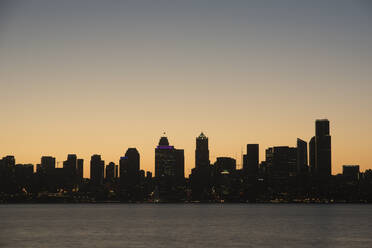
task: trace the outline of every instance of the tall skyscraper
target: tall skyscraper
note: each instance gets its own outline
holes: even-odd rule
[[[211,169],[209,157],[208,138],[202,133],[196,138],[195,161],[195,166],[192,170],[189,178],[192,192],[192,199],[195,201],[202,201],[208,199],[211,191]]]
[[[247,154],[243,156],[243,170],[245,174],[249,176],[256,177],[258,173],[259,157],[259,144],[247,144]]]
[[[316,170],[315,167],[315,136],[314,137],[313,136],[309,142],[309,165],[310,173],[313,175],[315,175]]]
[[[116,166],[115,163],[111,162],[106,166],[106,181],[110,182],[114,182],[113,181],[115,177],[115,170]]]
[[[84,159],[77,159],[77,177],[78,183],[81,183],[82,182],[84,177],[83,173],[84,169]]]
[[[326,118],[321,120],[316,120],[315,137],[315,167],[317,175],[321,178],[325,180],[331,176],[331,140],[329,122]]]
[[[170,146],[167,137],[161,137],[159,144],[155,149],[155,177],[159,178],[161,177],[168,176],[175,177],[184,178],[184,150],[180,149],[175,149],[174,146]]]
[[[104,176],[104,161],[102,160],[100,155],[99,155],[96,154],[91,156],[90,167],[90,175],[91,183],[96,186],[102,185],[103,184]]]
[[[41,172],[49,176],[54,172],[56,162],[54,157],[48,156],[43,156],[42,158],[41,156],[41,161],[40,168]]]
[[[308,166],[307,161],[308,163],[307,146],[307,142],[304,141],[298,138],[297,141],[297,174],[304,174],[308,172]]]
[[[78,182],[77,181],[77,158],[76,154],[68,154],[67,159],[67,160],[63,162],[63,169],[65,178],[64,179],[64,183],[68,190],[69,189],[70,190],[76,186]]]
[[[0,192],[6,192],[10,193],[15,191],[16,187],[15,170],[15,157],[13,156],[5,156],[7,157],[3,157],[0,161]]]
[[[140,157],[139,153],[136,148],[130,148],[126,151],[125,156],[124,156],[120,158],[120,180],[122,187],[125,186],[132,186],[137,185],[139,181],[140,161]]]
[[[196,169],[205,168],[210,166],[209,153],[208,142],[208,138],[203,134],[205,133],[201,133],[196,139],[195,161],[195,167]]]
[[[273,147],[266,149],[266,162],[268,167],[270,184],[275,187],[278,187],[278,190],[287,189],[289,181],[289,179],[295,175],[297,170],[297,148],[290,147],[286,146],[280,146],[278,147]]]

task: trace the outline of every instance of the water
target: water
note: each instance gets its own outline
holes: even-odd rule
[[[31,205],[0,205],[0,247],[35,247],[40,248],[45,247],[62,248],[77,247],[98,247],[102,248],[111,247],[157,247],[161,248],[178,247],[296,247],[372,247],[372,205],[323,205],[259,204],[255,205],[243,204],[155,204],[79,204]]]

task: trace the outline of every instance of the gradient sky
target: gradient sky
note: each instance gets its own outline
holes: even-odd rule
[[[309,142],[315,131],[315,118],[328,118],[331,124],[333,173],[341,173],[343,164],[359,164],[362,170],[372,167],[372,5],[370,1],[327,0],[311,1],[265,1],[174,0],[164,1],[84,1],[80,0],[62,1],[39,0],[9,1],[0,0],[0,156],[15,154],[17,163],[40,163],[41,155],[53,155],[59,161],[65,160],[69,152],[85,159],[85,177],[89,177],[89,161],[92,154],[101,154],[106,163],[113,161],[117,163],[128,147],[137,147],[141,156],[141,169],[154,171],[154,149],[163,131],[167,132],[170,143],[185,150],[186,176],[194,166],[195,137],[203,130],[209,137],[211,162],[218,156],[233,156],[241,163],[241,152],[247,143],[260,143],[260,159],[264,160],[266,147],[284,145],[295,146],[297,136]]]

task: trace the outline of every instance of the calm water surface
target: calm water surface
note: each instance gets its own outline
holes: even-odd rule
[[[160,247],[164,248],[171,247],[320,247],[372,247],[372,205],[316,205],[228,204],[219,205],[189,204],[89,204],[29,205],[0,205],[0,247],[35,247],[39,248],[46,247],[60,248],[81,247]]]

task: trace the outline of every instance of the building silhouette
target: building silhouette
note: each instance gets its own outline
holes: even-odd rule
[[[255,178],[256,178],[258,174],[259,160],[259,144],[247,144],[247,154],[243,155],[243,170],[244,174],[250,177]]]
[[[226,157],[218,157],[217,156],[216,161],[214,164],[214,169],[217,173],[222,174],[231,174],[235,172],[236,170],[236,161],[234,158]]]
[[[195,168],[192,169],[190,177],[190,182],[191,186],[192,196],[191,196],[193,201],[205,201],[210,198],[211,190],[211,170],[209,157],[208,136],[207,138],[203,132],[196,138],[195,161]]]
[[[65,188],[69,190],[72,190],[77,184],[77,158],[76,154],[69,154],[68,153],[67,160],[63,162],[63,168],[65,176],[65,180],[64,178],[65,184]]]
[[[140,197],[139,185],[140,181],[140,155],[136,148],[128,148],[124,156],[120,158],[120,184],[121,194],[122,200],[126,201],[131,200],[131,201],[138,200]]]
[[[15,157],[10,155],[3,157],[0,161],[0,186],[3,191],[9,193],[14,193],[16,190],[15,166]]]
[[[345,180],[349,182],[352,181],[356,182],[357,181],[360,179],[360,174],[359,165],[343,165],[343,172],[342,174]]]
[[[320,180],[324,182],[324,181],[328,181],[331,174],[331,141],[329,121],[326,119],[322,119],[320,120],[316,120],[315,125],[315,167],[316,173]]]
[[[90,174],[91,184],[94,186],[99,186],[103,184],[104,178],[104,162],[101,158],[101,155],[99,155],[95,154],[91,156],[90,165]]]
[[[106,167],[106,175],[105,177],[107,182],[113,182],[116,177],[116,166],[114,162],[110,162]]]
[[[297,148],[285,146],[279,146],[277,147],[271,147],[266,150],[266,161],[268,169],[269,179],[269,184],[274,188],[279,191],[286,191],[290,187],[291,179],[293,179],[296,174],[297,170]]]
[[[316,158],[315,153],[315,136],[314,136],[310,139],[309,144],[309,172],[313,175],[317,174],[316,173],[315,162]]]
[[[128,184],[136,184],[138,183],[138,179],[140,168],[140,157],[139,153],[136,148],[128,148],[124,156],[120,158],[120,178],[123,183]]]
[[[77,159],[77,180],[79,184],[82,183],[84,177],[83,172],[84,174],[84,159]]]
[[[307,142],[304,141],[298,138],[297,139],[297,173],[298,175],[307,174],[309,169],[308,168],[308,159],[307,146]]]
[[[210,166],[209,153],[208,143],[208,139],[203,132],[196,138],[195,161],[195,168],[198,169],[202,168],[206,168]]]
[[[165,176],[169,176],[177,178],[184,178],[184,150],[180,149],[175,149],[174,146],[170,146],[167,137],[161,137],[158,145],[155,149],[155,177],[160,178]]]
[[[41,159],[40,170],[44,173],[48,175],[52,174],[54,170],[56,165],[56,161],[54,157],[50,156],[42,156]]]
[[[158,145],[155,149],[155,174],[156,186],[155,190],[159,193],[160,200],[171,201],[176,201],[184,198],[184,188],[185,184],[184,171],[184,150],[174,148],[174,146],[170,146],[167,137],[164,136],[160,138]]]

